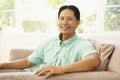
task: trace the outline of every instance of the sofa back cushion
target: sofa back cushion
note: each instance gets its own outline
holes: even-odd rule
[[[96,48],[97,51],[101,61],[101,65],[95,70],[97,70],[101,71],[106,70],[107,66],[109,62],[110,56],[113,52],[114,48],[115,48],[114,45],[104,41],[90,40],[95,48]]]
[[[120,75],[120,42],[114,42],[115,48],[115,49],[113,53],[109,62],[109,64],[107,70],[108,70],[119,73]]]
[[[20,59],[26,58],[35,50],[33,49],[11,49],[9,56],[9,60],[12,61]]]

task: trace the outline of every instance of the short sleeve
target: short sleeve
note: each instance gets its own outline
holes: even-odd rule
[[[94,47],[90,41],[85,41],[84,43],[83,41],[83,46],[81,50],[82,55],[82,59],[87,55],[93,53],[97,52],[97,51]]]
[[[28,58],[29,61],[35,64],[41,64],[43,62],[44,54],[44,45],[42,44],[40,44],[35,50]]]

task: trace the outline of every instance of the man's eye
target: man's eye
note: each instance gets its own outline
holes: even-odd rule
[[[67,19],[70,20],[72,20],[72,18]]]
[[[60,20],[64,20],[64,18],[59,18]]]

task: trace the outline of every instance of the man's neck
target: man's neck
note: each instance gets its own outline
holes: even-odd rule
[[[69,34],[61,34],[60,39],[62,41],[68,40],[69,39],[75,35],[75,33],[71,34],[67,35]]]

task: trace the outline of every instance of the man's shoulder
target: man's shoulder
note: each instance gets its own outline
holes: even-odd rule
[[[78,36],[77,40],[80,41],[85,42],[89,41],[87,38],[81,37]]]
[[[54,36],[50,38],[46,41],[49,42],[50,42],[58,40],[58,37],[56,36]]]
[[[82,37],[78,37],[77,39],[77,43],[82,44],[80,45],[85,45],[83,44],[88,45],[86,44],[90,45],[89,44],[91,45],[91,41],[89,39]]]
[[[48,39],[43,42],[44,44],[48,44],[56,41],[58,38],[57,36],[54,36]]]

